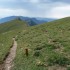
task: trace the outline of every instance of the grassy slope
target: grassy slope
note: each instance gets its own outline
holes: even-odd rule
[[[21,29],[26,29],[28,26],[26,22],[16,19],[7,23],[1,24],[0,25],[0,63],[2,63],[5,57],[9,51],[11,46],[13,42],[12,41],[13,36],[14,37],[19,33],[21,33],[19,32],[23,30]]]
[[[51,70],[55,70],[59,69],[60,70],[65,70],[69,69],[70,70],[69,67],[66,66],[70,65],[70,18],[68,17],[69,18],[65,18],[51,22],[48,22],[50,23],[40,25],[34,26],[22,31],[18,36],[18,40],[17,38],[18,44],[17,55],[15,60],[14,63],[15,61],[15,65],[13,69],[14,70],[50,70],[49,68],[51,68]],[[25,55],[25,48],[28,48],[29,50],[29,55],[27,58]],[[61,68],[61,69],[58,68],[62,67]]]
[[[13,20],[9,22],[1,24],[0,25],[0,33],[2,33],[16,29],[18,29],[18,30],[22,28],[25,29],[26,26],[27,28],[27,23],[23,21],[16,19],[14,20]],[[24,23],[24,24],[23,25],[23,23]]]

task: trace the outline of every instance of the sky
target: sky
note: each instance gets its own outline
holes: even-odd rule
[[[22,16],[35,17],[50,18],[60,18],[69,17],[70,15],[70,0],[0,0],[0,18],[2,18],[10,16]]]

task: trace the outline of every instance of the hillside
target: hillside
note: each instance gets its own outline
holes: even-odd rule
[[[5,23],[1,24],[0,25],[0,33],[1,33],[13,30],[17,29],[20,30],[21,28],[21,30],[26,28],[27,26],[28,28],[28,24],[24,21],[21,20],[17,18],[15,18],[15,19]]]
[[[12,38],[16,36],[17,36],[18,33],[20,33],[20,31],[25,30],[28,26],[28,24],[24,21],[22,21],[18,19],[15,19],[6,23],[0,24],[0,64],[3,63],[3,62],[7,56],[11,47],[12,47],[13,43],[13,42]]]
[[[5,57],[9,51],[11,46],[12,46],[12,38],[16,36],[17,36],[16,39],[18,46],[15,60],[14,61],[14,68],[13,66],[12,70],[70,70],[70,17],[65,18],[54,21],[50,22],[39,25],[33,26],[29,26],[26,22],[19,20],[21,19],[16,19],[4,24],[0,24],[0,50],[1,48],[0,53],[0,63],[2,63]],[[25,55],[25,49],[28,49],[28,56]]]
[[[12,70],[36,70],[36,69],[39,70],[70,70],[70,42],[69,44],[70,40],[70,17],[66,18],[65,18],[58,20],[45,24],[34,26],[22,31],[18,36],[17,38],[18,44],[17,54],[14,62],[15,64],[13,69]],[[26,47],[29,51],[29,53],[28,57],[26,57],[25,52]]]

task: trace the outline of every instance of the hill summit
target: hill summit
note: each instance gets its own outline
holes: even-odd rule
[[[0,33],[3,33],[9,31],[16,30],[20,30],[27,29],[25,28],[29,26],[27,22],[23,21],[18,17],[19,18],[16,18],[8,22],[1,24],[0,25]]]

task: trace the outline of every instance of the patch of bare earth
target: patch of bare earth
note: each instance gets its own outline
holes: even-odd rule
[[[68,68],[57,65],[53,65],[55,66],[50,66],[49,65],[48,70],[68,70],[66,69]]]
[[[4,67],[5,65],[4,70],[11,70],[11,68],[12,68],[14,64],[13,61],[16,55],[17,43],[15,40],[15,38],[13,38],[14,43],[13,44],[12,48],[10,50],[9,54],[4,62]]]
[[[4,70],[4,64],[0,64],[0,70]]]

